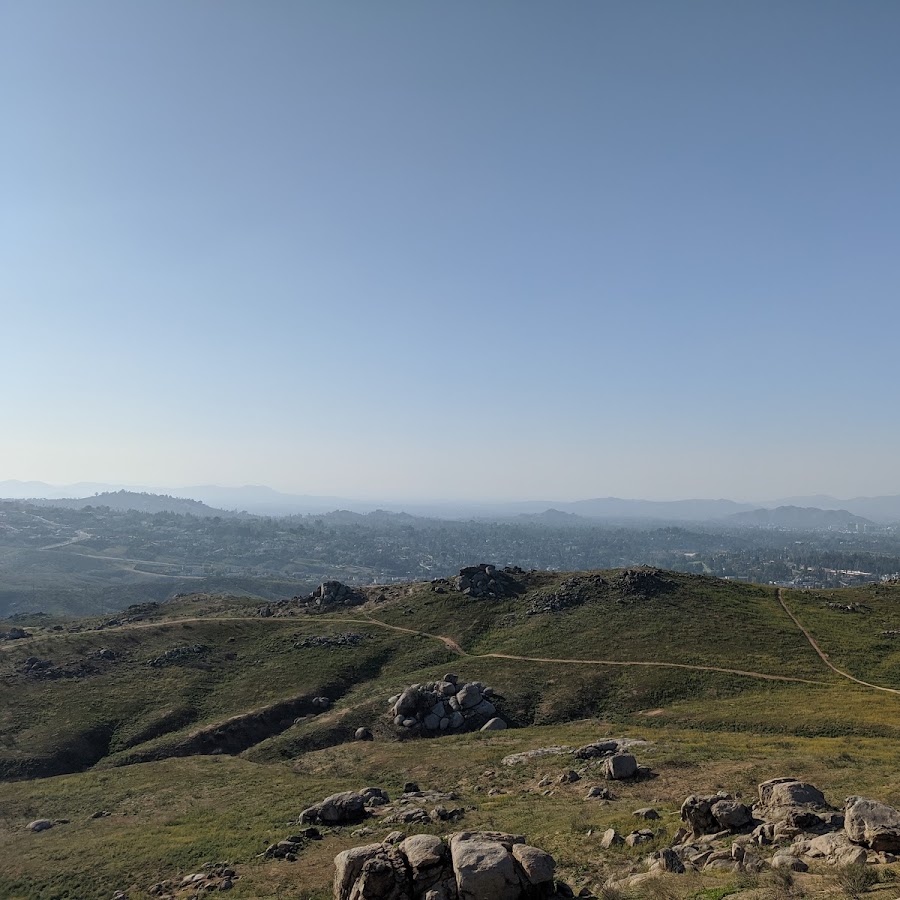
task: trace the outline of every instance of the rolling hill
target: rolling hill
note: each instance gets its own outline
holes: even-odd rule
[[[613,733],[647,739],[647,759],[662,775],[653,786],[627,788],[625,803],[652,800],[674,810],[686,792],[734,784],[749,790],[754,780],[797,771],[836,791],[876,790],[900,800],[889,749],[900,736],[900,588],[884,584],[848,591],[797,592],[656,570],[638,569],[575,573],[505,571],[503,592],[462,593],[453,579],[360,589],[359,605],[317,608],[289,598],[270,604],[222,595],[198,594],[133,607],[106,619],[16,621],[28,636],[0,639],[0,672],[4,695],[0,734],[0,837],[14,851],[0,862],[0,897],[100,898],[121,887],[134,890],[207,861],[228,860],[245,872],[236,897],[327,896],[333,853],[353,843],[353,836],[337,829],[292,867],[257,859],[261,849],[307,804],[333,791],[375,782],[395,792],[406,779],[452,785],[465,796],[467,824],[533,833],[577,870],[593,852],[583,833],[623,815],[617,805],[585,807],[568,789],[543,799],[532,790],[542,770],[515,771],[500,765],[501,756],[541,746],[580,743]],[[446,671],[492,686],[508,731],[402,741],[388,714],[388,698],[412,683],[440,679]],[[57,862],[50,867],[34,836],[22,834],[23,821],[41,816],[70,819],[43,840]],[[373,730],[373,743],[354,742],[359,727]],[[865,754],[866,768],[840,759]],[[501,793],[488,796],[485,778]]]

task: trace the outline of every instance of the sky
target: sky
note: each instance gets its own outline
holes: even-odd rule
[[[152,484],[261,484],[299,493],[398,499],[773,497],[822,491],[839,496],[900,493],[897,337],[900,324],[900,6],[888,0],[725,3],[713,0],[378,1],[3,0],[0,20],[0,478]]]

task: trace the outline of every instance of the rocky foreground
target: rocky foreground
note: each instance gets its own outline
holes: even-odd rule
[[[644,861],[644,871],[622,873],[605,884],[607,892],[644,887],[664,873],[682,874],[690,870],[717,869],[757,875],[767,869],[807,872],[811,865],[840,866],[888,865],[900,860],[900,812],[878,801],[857,796],[847,797],[842,810],[835,809],[815,786],[792,778],[778,778],[759,784],[757,801],[751,808],[728,793],[688,796],[681,807],[682,827],[668,846],[652,853]],[[391,833],[384,841],[356,847],[339,854],[335,861],[334,900],[541,900],[574,896],[573,888],[555,878],[556,860],[542,849],[528,845],[525,836],[483,831],[460,831],[443,838],[430,834]],[[602,850],[624,843],[634,847],[654,840],[653,830],[641,829],[624,836],[610,828],[601,839]],[[617,779],[617,760],[630,755],[613,752],[604,768],[609,779]],[[635,815],[650,820],[660,817],[654,809],[635,810]],[[594,896],[584,888],[577,896]]]

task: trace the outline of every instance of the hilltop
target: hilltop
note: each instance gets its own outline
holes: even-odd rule
[[[198,500],[155,493],[122,490],[98,493],[92,496],[79,498],[59,498],[31,499],[26,501],[30,506],[63,509],[84,509],[88,507],[121,511],[134,511],[152,514],[164,512],[202,517],[234,517],[241,513],[214,508]]]
[[[467,828],[479,822],[526,830],[514,803],[480,797],[470,777],[515,751],[621,734],[650,740],[661,770],[686,753],[661,786],[629,793],[635,801],[721,784],[795,771],[797,753],[825,787],[877,790],[900,800],[878,761],[900,734],[900,589],[888,584],[843,591],[799,592],[652,569],[552,573],[481,566],[464,577],[398,585],[327,589],[270,603],[223,595],[188,594],[163,603],[139,604],[104,619],[23,619],[1,626],[0,667],[6,702],[0,726],[0,771],[10,783],[0,787],[0,833],[18,849],[16,866],[0,865],[0,895],[38,898],[55,883],[58,897],[102,897],[129,877],[147,883],[208,859],[240,860],[249,897],[275,896],[273,884],[306,886],[316,898],[328,892],[330,858],[353,837],[337,833],[289,871],[253,860],[264,842],[302,808],[330,791],[381,782],[392,790],[411,774],[431,784],[451,784],[468,798]],[[510,727],[501,732],[418,739],[392,723],[389,700],[410,685],[440,680],[450,670],[463,681],[490,685],[492,704]],[[590,817],[567,811],[566,791],[546,802],[547,843],[562,850],[592,822],[599,828],[617,812],[594,806]],[[70,819],[77,824],[54,829],[45,840],[73,871],[51,877],[33,840],[21,835],[22,820],[44,815]],[[824,760],[865,745],[870,765],[829,769]],[[125,833],[134,863],[127,870],[109,856],[108,842]],[[524,786],[511,773],[497,782],[512,799]],[[97,809],[114,808],[110,823],[83,824]],[[571,865],[584,858],[583,836],[568,853]],[[826,649],[828,664],[820,657],[801,625]],[[369,729],[375,740],[359,744],[356,730]],[[143,798],[137,808],[126,799],[136,792]]]
[[[756,526],[814,530],[838,528],[842,529],[855,528],[859,529],[876,524],[871,520],[855,515],[844,509],[823,509],[812,507],[780,506],[773,509],[761,509],[739,512],[729,517],[729,522],[744,526]]]

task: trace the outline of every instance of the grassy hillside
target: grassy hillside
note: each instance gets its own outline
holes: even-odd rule
[[[900,698],[852,682],[828,668],[782,606],[776,589],[659,572],[648,580],[612,572],[517,574],[518,595],[496,600],[462,595],[450,585],[425,583],[369,589],[366,605],[313,614],[287,604],[276,616],[260,617],[254,600],[203,594],[185,597],[104,620],[26,622],[29,638],[0,642],[0,774],[8,780],[0,789],[0,897],[93,898],[191,871],[204,861],[230,860],[242,870],[235,897],[325,896],[336,850],[359,842],[345,830],[330,834],[293,865],[256,858],[267,843],[285,836],[301,808],[335,790],[378,784],[394,794],[410,776],[430,787],[458,787],[467,806],[466,824],[522,831],[585,880],[599,877],[597,849],[585,832],[627,819],[632,806],[661,805],[663,828],[675,831],[677,805],[686,793],[723,788],[751,792],[756,782],[785,773],[809,778],[840,800],[848,793],[869,793],[900,803],[894,740],[900,736]],[[837,667],[884,687],[900,688],[900,639],[882,632],[900,629],[900,586],[835,592],[784,592],[783,599]],[[562,758],[513,770],[499,760],[514,750],[561,743],[576,745],[613,733],[648,738],[647,758],[661,777],[629,787],[621,802],[602,807],[582,803],[583,785],[559,788],[548,798],[535,788],[541,771],[563,767]],[[399,742],[386,716],[387,698],[411,682],[439,678],[447,671],[494,686],[511,731]],[[22,831],[28,819],[67,818],[71,823],[37,836]],[[374,728],[375,743],[354,743],[353,730],[362,725]],[[326,711],[311,702],[321,695],[333,702]]]

